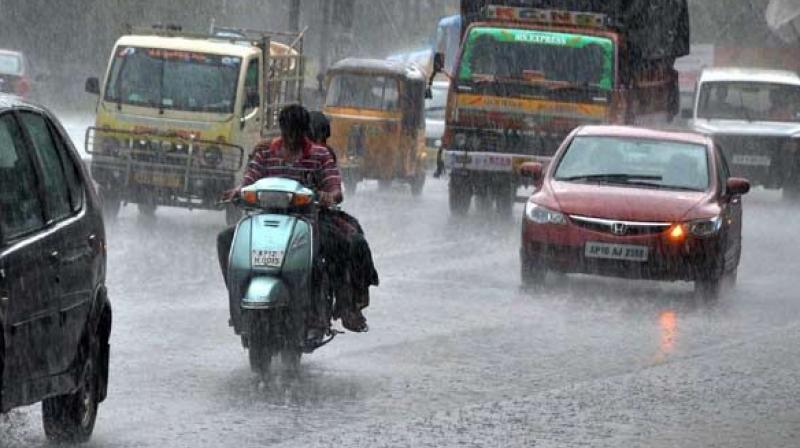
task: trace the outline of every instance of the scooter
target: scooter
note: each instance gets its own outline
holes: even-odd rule
[[[326,260],[319,255],[318,220],[320,205],[315,199],[315,193],[294,180],[279,178],[265,178],[243,189],[232,203],[246,212],[237,225],[230,253],[227,283],[229,291],[230,322],[236,334],[241,336],[243,346],[248,350],[250,365],[253,371],[262,375],[268,374],[273,357],[280,356],[284,365],[296,368],[303,354],[312,352],[330,342],[336,334],[330,330],[330,318],[334,300]],[[309,336],[309,323],[312,315],[328,323],[324,332],[316,331],[314,337]]]

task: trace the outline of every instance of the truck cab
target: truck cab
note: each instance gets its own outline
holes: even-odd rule
[[[91,171],[104,199],[105,213],[114,217],[122,204],[136,203],[143,214],[152,214],[157,206],[174,206],[195,209],[216,209],[220,193],[235,186],[240,180],[249,151],[259,139],[275,132],[277,111],[284,103],[299,102],[302,83],[302,34],[295,35],[245,31],[198,35],[172,30],[139,30],[120,38],[115,44],[102,85],[98,79],[87,80],[87,91],[99,95],[95,126],[87,130],[86,151],[92,156]],[[280,38],[289,43],[273,41]]]
[[[800,199],[800,76],[794,72],[777,70],[734,68],[712,68],[703,71],[698,81],[693,109],[684,115],[691,115],[691,126],[694,130],[712,137],[728,159],[733,176],[746,177],[755,185],[760,185],[770,189],[782,189],[784,198],[795,201]]]
[[[489,5],[484,8],[482,18],[471,23],[466,30],[451,84],[441,160],[450,173],[450,211],[461,215],[468,211],[472,196],[478,197],[479,208],[495,206],[500,213],[509,213],[520,184],[519,168],[525,161],[548,161],[569,133],[578,126],[590,124],[650,124],[670,121],[679,111],[678,77],[672,66],[674,59],[670,57],[646,61],[631,57],[629,37],[616,25],[612,17],[601,13]]]

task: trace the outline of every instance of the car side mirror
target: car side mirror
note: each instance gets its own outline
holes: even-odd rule
[[[751,187],[751,183],[746,179],[733,177],[728,179],[726,186],[727,195],[732,196],[740,196],[745,195],[750,192]]]
[[[85,92],[96,95],[100,95],[100,85],[98,77],[91,77],[86,80],[85,87]]]
[[[688,120],[693,118],[693,110],[691,109],[682,109],[681,113],[681,117]]]
[[[535,187],[540,188],[543,183],[544,171],[544,167],[542,163],[538,162],[526,162],[521,165],[520,170],[520,175],[524,181],[535,186]]]

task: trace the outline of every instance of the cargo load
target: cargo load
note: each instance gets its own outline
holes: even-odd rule
[[[486,7],[491,5],[603,14],[607,16],[607,27],[623,32],[626,37],[629,55],[633,60],[657,60],[677,58],[690,53],[690,31],[688,0],[461,0],[461,8],[464,19],[464,32],[471,23],[485,18],[484,12]]]

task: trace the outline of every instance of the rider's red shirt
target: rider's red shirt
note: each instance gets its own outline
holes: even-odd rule
[[[265,140],[256,145],[244,176],[242,186],[250,185],[260,179],[268,177],[282,177],[295,180],[310,188],[321,192],[332,193],[341,191],[341,174],[334,158],[327,148],[315,144],[308,139],[305,140],[302,157],[291,163],[281,156],[283,143],[282,139],[278,138],[271,142]]]

